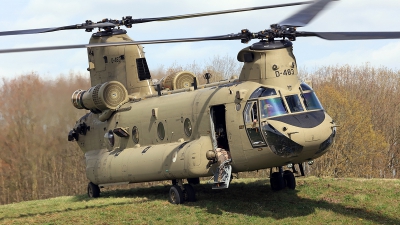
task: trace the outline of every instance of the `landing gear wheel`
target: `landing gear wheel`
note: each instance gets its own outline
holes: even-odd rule
[[[296,187],[296,183],[294,175],[291,171],[287,170],[285,171],[284,172],[283,177],[285,181],[287,187],[290,189],[294,190]]]
[[[169,195],[169,202],[173,204],[183,204],[184,202],[184,195],[181,189],[178,185],[174,185],[170,188]]]
[[[195,190],[192,185],[188,184],[184,184],[184,200],[190,202],[195,202],[196,200],[196,194]]]
[[[91,181],[88,185],[87,192],[88,190],[88,197],[92,198],[96,198],[100,196],[100,189],[98,185],[94,184]]]
[[[277,191],[281,190],[285,188],[285,183],[283,178],[280,174],[279,172],[275,172],[271,174],[270,180],[271,188],[272,190]]]

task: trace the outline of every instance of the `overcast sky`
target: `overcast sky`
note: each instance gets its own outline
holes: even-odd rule
[[[244,1],[234,0],[171,0],[167,1],[155,0],[121,0],[117,1],[89,0],[50,1],[46,0],[15,0],[2,3],[0,18],[1,31],[62,26],[82,23],[86,20],[98,21],[104,18],[120,19],[124,16],[130,15],[134,18],[158,17],[230,9],[295,2],[295,0],[248,0]],[[294,6],[278,9],[271,9],[163,22],[155,22],[135,25],[127,31],[133,40],[146,40],[171,38],[198,37],[220,35],[239,32],[244,27],[254,32],[269,28],[269,24],[278,23],[305,6]],[[300,67],[311,69],[326,65],[361,65],[367,62],[374,66],[383,66],[400,70],[400,40],[346,41],[328,41],[313,37],[303,37],[294,42],[294,52]],[[305,31],[400,31],[400,0],[342,0],[333,3],[307,26],[298,30]],[[86,49],[62,50],[22,53],[0,54],[0,77],[12,77],[34,71],[45,77],[54,77],[60,74],[66,74],[70,71],[87,73],[86,68],[88,67]],[[215,55],[236,57],[237,52],[247,46],[237,41],[205,41],[207,42],[145,45],[146,56],[150,69],[155,69],[161,65],[168,67],[175,62],[184,65],[194,62],[203,63]],[[0,37],[0,49],[43,46],[78,44],[88,43],[91,34],[80,30],[38,34]]]

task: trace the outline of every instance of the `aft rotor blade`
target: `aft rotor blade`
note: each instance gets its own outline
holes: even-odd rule
[[[209,40],[237,40],[243,37],[241,33],[236,34],[232,34],[217,36],[203,37],[191,38],[169,39],[152,40],[142,41],[124,42],[104,43],[86,44],[74,45],[54,46],[40,47],[26,48],[10,49],[6,49],[0,50],[0,54],[3,53],[27,52],[36,51],[56,50],[65,49],[87,48],[92,47],[98,47],[115,46],[128,45],[151,44],[171,43],[186,42],[211,41]]]
[[[302,27],[306,25],[321,11],[325,8],[327,4],[333,1],[338,1],[336,0],[319,0],[317,1],[316,1],[312,4],[301,10],[290,17],[286,19],[279,23],[279,25],[283,26]]]
[[[215,15],[239,12],[258,10],[264,9],[275,8],[283,7],[300,5],[313,3],[313,1],[304,1],[306,2],[289,3],[285,4],[281,4],[264,6],[255,7],[243,8],[228,10],[217,11],[201,13],[189,14],[172,16],[162,17],[150,18],[136,19],[132,19],[131,22],[133,24],[150,22],[157,21],[165,21],[182,19],[198,17]]]
[[[400,39],[400,32],[297,32],[296,35],[297,37],[306,36],[304,37],[310,36],[314,36],[322,38],[328,40],[360,40],[381,39]]]
[[[210,12],[190,14],[162,17],[149,18],[135,19],[111,20],[108,22],[101,22],[89,24],[80,24],[65,26],[49,28],[30,29],[24,30],[6,31],[0,32],[0,36],[30,34],[44,33],[58,31],[62,30],[81,29],[90,29],[106,27],[114,27],[122,25],[127,25],[128,28],[133,24],[143,23],[157,21],[165,21],[182,19],[214,15],[231,13],[258,10],[264,9],[275,8],[308,4],[312,3],[312,1],[306,1],[302,2],[282,4],[264,6],[244,8],[235,9]]]
[[[24,30],[6,31],[0,32],[0,36],[14,35],[27,34],[45,33],[50,32],[63,30],[80,29],[91,29],[105,27],[113,27],[117,26],[115,24],[106,22],[106,23],[83,24],[79,24],[66,26],[49,28],[30,29]]]

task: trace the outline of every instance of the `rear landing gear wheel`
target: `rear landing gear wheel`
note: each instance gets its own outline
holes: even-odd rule
[[[174,185],[170,188],[169,195],[169,202],[173,204],[183,204],[184,202],[184,195],[181,189],[178,185]]]
[[[285,171],[284,172],[283,177],[285,181],[287,187],[290,189],[294,190],[296,187],[296,183],[294,175],[291,171],[287,170]]]
[[[277,191],[281,190],[285,188],[285,183],[283,178],[280,174],[279,172],[275,172],[271,174],[270,180],[271,188],[272,190]]]
[[[195,202],[196,200],[196,194],[195,190],[192,185],[188,184],[184,184],[184,200],[188,202]]]
[[[96,198],[100,196],[100,190],[99,186],[91,182],[88,185],[87,192],[88,190],[88,197],[92,198]]]

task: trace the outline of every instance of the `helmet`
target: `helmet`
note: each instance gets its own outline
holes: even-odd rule
[[[210,150],[206,152],[206,158],[209,160],[214,160],[216,158],[216,154],[214,150]]]

